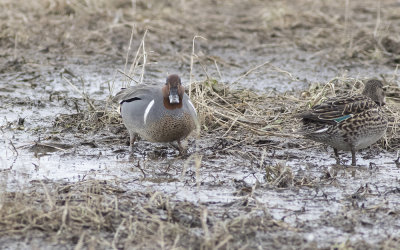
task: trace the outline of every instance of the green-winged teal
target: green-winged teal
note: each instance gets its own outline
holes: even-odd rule
[[[327,144],[333,147],[338,165],[340,163],[339,159],[338,150],[352,151],[352,165],[355,166],[356,162],[355,151],[367,147],[381,138],[385,133],[388,125],[388,121],[381,108],[385,103],[385,95],[382,82],[378,80],[368,80],[365,84],[362,94],[335,97],[327,100],[322,103],[297,116],[303,119],[303,125],[300,131],[305,137],[315,141]]]
[[[132,150],[138,135],[143,139],[153,142],[172,142],[177,141],[180,153],[184,152],[181,144],[181,140],[187,137],[196,127],[198,123],[196,110],[185,92],[179,75],[168,75],[165,86],[153,85],[139,85],[124,89],[117,93],[114,99],[120,103],[120,109],[123,122],[130,134],[130,149]]]

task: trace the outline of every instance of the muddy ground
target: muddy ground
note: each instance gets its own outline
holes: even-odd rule
[[[28,5],[22,0],[12,1],[0,0],[0,123],[2,136],[0,140],[0,248],[5,249],[219,249],[400,249],[399,133],[400,91],[397,67],[400,60],[400,4],[395,0],[283,1],[240,0],[222,1],[209,0],[203,1],[141,1],[37,0]],[[363,80],[377,78],[385,82],[388,98],[385,109],[390,121],[386,137],[357,154],[358,167],[350,167],[350,153],[342,153],[343,164],[336,165],[331,148],[302,138],[295,134],[299,122],[292,115],[337,93],[361,91]],[[122,87],[140,81],[163,83],[169,73],[179,73],[198,111],[202,129],[188,139],[189,156],[183,157],[171,146],[140,141],[136,146],[133,157],[129,155],[127,133],[110,98]]]

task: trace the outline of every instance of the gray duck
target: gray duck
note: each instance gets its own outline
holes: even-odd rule
[[[150,142],[177,142],[180,153],[185,153],[180,141],[187,137],[196,127],[198,123],[196,111],[188,96],[185,92],[178,75],[174,74],[168,76],[166,82],[163,86],[157,85],[146,85],[142,84],[121,90],[113,99],[120,103],[120,111],[124,125],[125,125],[130,135],[130,150],[133,151],[134,143],[138,136]]]

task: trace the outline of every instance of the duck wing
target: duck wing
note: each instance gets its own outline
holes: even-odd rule
[[[366,96],[362,95],[354,95],[352,96],[340,96],[333,98],[331,98],[320,104],[315,106],[309,110],[297,116],[302,119],[309,122],[316,122],[323,123],[336,124],[348,119],[359,113],[363,112],[370,109],[378,107],[378,106],[373,100]]]
[[[125,102],[130,102],[135,100],[139,100],[146,99],[152,96],[157,89],[157,85],[146,85],[143,84],[135,86],[121,89],[121,91],[117,93],[113,99],[114,102],[119,102],[117,103],[121,104]]]

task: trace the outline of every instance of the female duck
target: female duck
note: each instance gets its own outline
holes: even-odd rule
[[[388,125],[388,121],[381,108],[385,103],[385,95],[382,82],[378,80],[368,80],[365,84],[362,94],[347,96],[342,96],[331,98],[307,111],[297,116],[302,118],[303,124],[301,132],[305,137],[315,141],[324,143],[333,147],[338,165],[340,163],[339,159],[338,150],[352,151],[352,165],[356,166],[356,159],[355,152],[360,149],[365,148],[379,140],[385,133]]]

